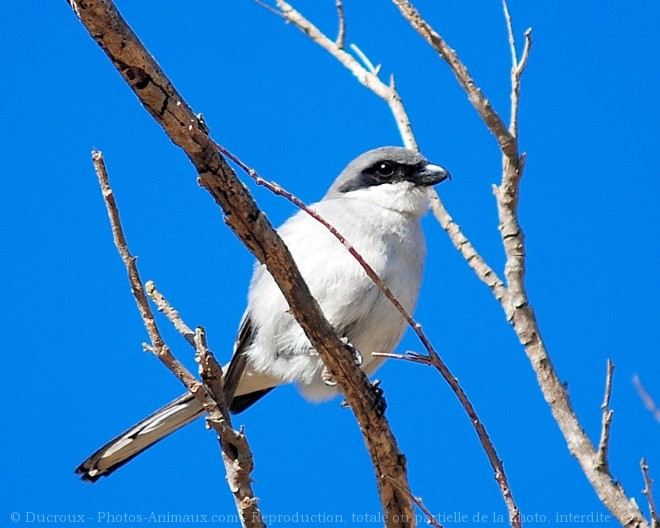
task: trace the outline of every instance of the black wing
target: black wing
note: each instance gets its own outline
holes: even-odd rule
[[[229,411],[235,414],[242,412],[271,391],[274,387],[269,388],[241,395],[235,397],[234,395],[245,369],[247,362],[246,350],[253,341],[256,334],[248,312],[243,316],[234,348],[234,353],[231,360],[224,377],[224,387],[225,397]]]

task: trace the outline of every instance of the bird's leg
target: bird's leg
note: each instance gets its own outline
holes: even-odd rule
[[[345,348],[349,350],[353,356],[355,363],[359,366],[361,366],[363,362],[363,357],[361,353],[350,343],[346,337],[342,337],[341,340]],[[322,379],[325,385],[332,387],[336,386],[337,383],[332,374],[325,365],[322,372]]]

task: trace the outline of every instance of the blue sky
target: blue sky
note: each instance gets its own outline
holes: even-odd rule
[[[147,114],[63,1],[39,4],[2,3],[3,74],[0,171],[6,188],[0,195],[4,280],[0,287],[4,381],[3,480],[11,485],[0,498],[0,518],[5,524],[12,513],[82,514],[92,523],[105,515],[234,514],[215,438],[196,422],[96,485],[84,485],[72,473],[77,464],[102,443],[182,392],[179,383],[140,346],[146,337],[111,237],[90,159],[91,148],[103,150],[130,245],[145,279],[152,278],[191,325],[204,325],[218,358],[227,360],[244,304],[253,259],[223,224],[219,209],[196,184],[194,169]],[[598,437],[606,358],[616,363],[612,406],[615,410],[610,459],[614,475],[646,511],[638,462],[643,455],[660,482],[660,428],[636,395],[631,379],[636,373],[660,402],[658,301],[659,149],[657,2],[511,2],[510,8],[518,36],[532,25],[535,43],[524,79],[520,121],[522,147],[528,154],[520,211],[528,242],[528,288],[552,358],[591,439]],[[118,7],[193,108],[204,115],[216,141],[309,203],[318,199],[346,163],[366,149],[401,142],[387,107],[322,50],[251,2],[232,0],[223,3],[119,2]],[[424,219],[429,252],[417,317],[474,402],[504,462],[521,511],[556,525],[556,514],[607,514],[571,456],[540,394],[527,359],[489,291],[473,275],[431,216]],[[388,2],[347,2],[348,43],[357,43],[386,76],[394,72],[422,150],[429,159],[450,169],[455,179],[438,189],[453,216],[490,264],[500,271],[503,261],[491,184],[500,178],[498,149],[448,70]],[[266,515],[321,514],[342,516],[347,524],[380,510],[371,467],[353,416],[335,401],[321,405],[305,403],[291,387],[280,388],[235,421],[244,425],[255,454],[255,490]],[[411,487],[434,513],[506,514],[490,467],[458,402],[434,370],[392,361],[380,370],[392,427],[408,459]],[[418,8],[457,51],[496,108],[507,115],[509,54],[500,2],[418,1]],[[337,31],[333,1],[301,0],[293,4],[333,37]],[[290,204],[247,182],[275,225],[294,212]],[[175,353],[193,368],[189,348],[162,322]],[[407,335],[399,350],[422,350],[413,335]]]

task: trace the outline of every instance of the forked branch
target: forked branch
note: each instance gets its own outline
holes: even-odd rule
[[[466,67],[459,58],[457,53],[446,42],[426,21],[408,0],[393,0],[394,4],[398,7],[404,17],[413,27],[431,46],[450,67],[458,82],[465,92],[469,100],[488,128],[496,138],[504,154],[512,159],[517,157],[517,145],[516,138],[509,131],[502,118],[494,110],[491,104],[474,80]]]
[[[197,358],[204,383],[200,383],[174,356],[162,337],[145,293],[145,288],[140,278],[135,259],[129,251],[120,220],[118,208],[110,185],[107,170],[101,152],[94,151],[92,158],[110,221],[114,242],[126,268],[130,285],[151,344],[144,347],[149,350],[175,375],[203,406],[208,414],[208,424],[216,431],[221,447],[228,480],[243,527],[250,528],[264,528],[262,516],[252,489],[251,473],[253,466],[251,450],[244,433],[232,429],[221,386],[222,370],[206,345],[205,337],[202,330],[198,330],[193,339]],[[168,304],[170,314],[175,312]]]
[[[559,378],[546,349],[535,314],[527,295],[525,281],[526,252],[524,234],[518,218],[518,207],[520,192],[520,182],[524,168],[525,155],[518,152],[518,131],[517,122],[521,75],[528,60],[532,43],[530,30],[526,31],[524,48],[520,61],[516,50],[511,19],[505,1],[504,8],[512,59],[511,90],[511,110],[510,123],[508,127],[490,104],[454,51],[438,33],[422,17],[408,0],[393,0],[410,24],[438,53],[448,65],[486,126],[495,135],[502,154],[502,183],[494,189],[497,202],[500,223],[499,227],[506,257],[505,272],[507,294],[502,296],[500,301],[507,318],[511,323],[535,371],[540,388],[567,443],[570,452],[579,462],[585,474],[602,502],[624,526],[647,528],[648,523],[635,503],[628,499],[623,489],[609,471],[597,466],[597,451],[581,425],[573,409],[567,392]]]

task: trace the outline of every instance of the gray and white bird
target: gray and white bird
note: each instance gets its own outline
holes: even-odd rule
[[[447,170],[431,163],[414,151],[398,147],[383,147],[363,153],[345,168],[322,199],[310,207],[339,231],[381,278],[409,313],[414,310],[419,293],[426,250],[420,220],[428,208],[428,188],[450,177]],[[360,352],[362,369],[370,376],[382,363],[384,358],[372,356],[373,352],[392,352],[407,329],[405,320],[340,242],[321,224],[302,210],[286,221],[277,231],[288,247],[302,275],[325,315],[340,337]],[[280,384],[295,383],[305,399],[317,401],[328,399],[337,394],[337,390],[328,379],[322,361],[289,311],[288,304],[265,266],[257,264],[249,287],[247,308],[241,322],[231,361],[225,368],[225,389],[230,411],[240,413]],[[186,393],[131,428],[96,451],[75,470],[84,480],[92,481],[109,474],[158,441],[201,416],[204,412],[198,401]]]

